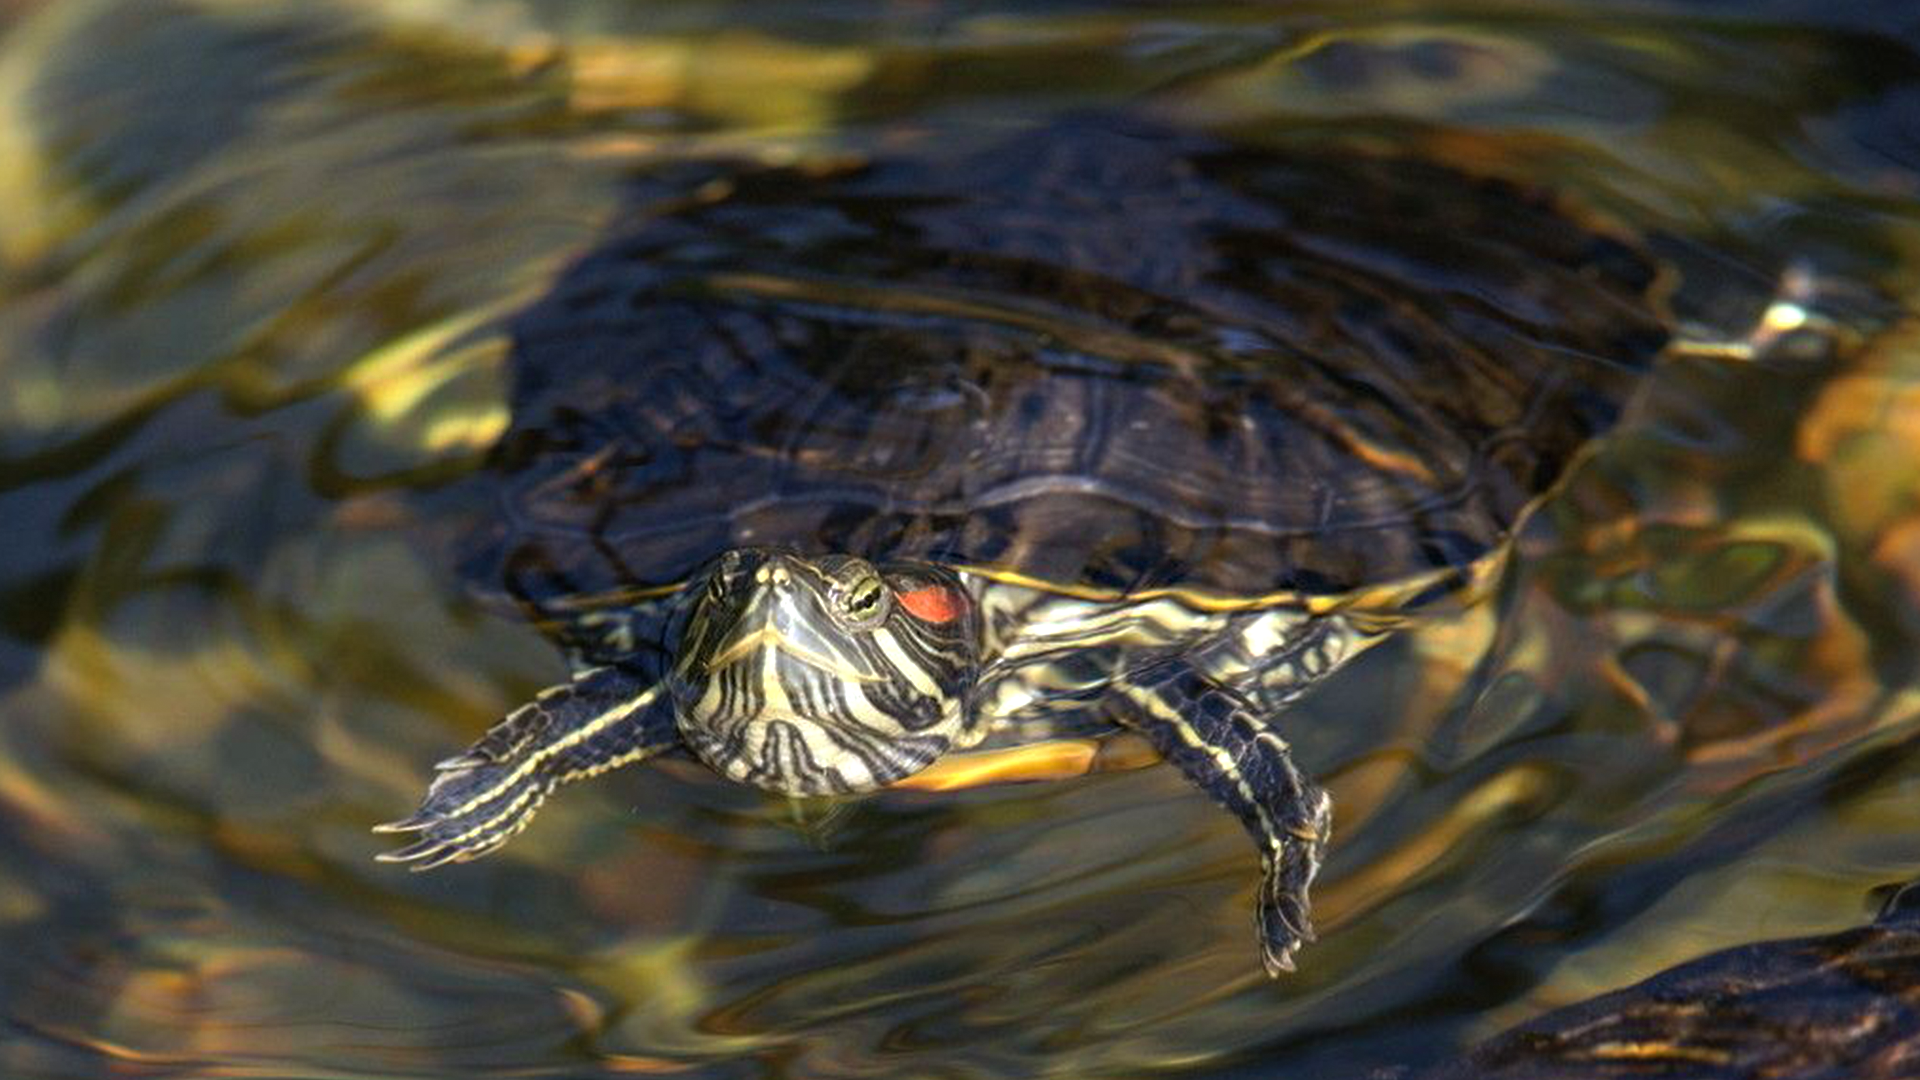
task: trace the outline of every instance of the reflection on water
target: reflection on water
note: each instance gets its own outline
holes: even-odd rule
[[[0,1060],[8,1075],[969,1075],[1177,1071],[1359,1075],[1373,1065],[1424,1061],[1513,1022],[1729,943],[1856,925],[1880,887],[1920,876],[1912,813],[1920,577],[1920,351],[1887,298],[1912,292],[1920,61],[1866,16],[1783,2],[1729,16],[1716,5],[1562,5],[1517,16],[1490,2],[1371,17],[1348,3],[1097,12],[1071,5],[960,9],[879,2],[793,8],[473,0],[288,4],[84,0],[0,6],[0,541]],[[1342,808],[1317,907],[1324,930],[1297,977],[1267,983],[1245,940],[1252,858],[1235,826],[1165,768],[1053,784],[877,796],[823,825],[684,764],[632,769],[570,791],[501,856],[426,876],[375,865],[368,826],[411,804],[425,767],[564,670],[545,637],[470,597],[424,538],[470,511],[461,484],[508,422],[508,327],[622,212],[723,160],[811,167],[876,153],[909,134],[985,132],[1124,101],[1305,152],[1332,136],[1548,185],[1648,233],[1685,276],[1674,307],[1696,338],[1742,331],[1785,279],[1808,274],[1813,304],[1855,327],[1837,359],[1675,360],[1659,370],[1626,424],[1530,522],[1493,600],[1378,649],[1293,710],[1288,735]]]

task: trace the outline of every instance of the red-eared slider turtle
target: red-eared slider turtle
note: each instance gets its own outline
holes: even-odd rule
[[[903,138],[889,157],[835,168],[716,171],[686,197],[654,196],[628,228],[574,266],[514,327],[514,422],[486,478],[506,505],[472,539],[466,572],[560,622],[582,660],[578,675],[505,718],[465,753],[443,762],[417,814],[382,828],[420,836],[386,857],[426,867],[486,854],[520,830],[554,786],[683,746],[726,777],[794,795],[871,791],[1001,732],[1028,739],[1062,722],[1131,728],[1245,825],[1259,847],[1258,938],[1268,972],[1285,970],[1310,930],[1307,894],[1329,836],[1330,799],[1293,763],[1279,720],[1284,705],[1429,599],[1456,589],[1498,553],[1517,517],[1615,417],[1668,339],[1648,257],[1540,194],[1407,157],[1326,149],[1292,155],[1108,118],[1076,118],[980,147]],[[618,633],[604,619],[614,596],[625,597]]]

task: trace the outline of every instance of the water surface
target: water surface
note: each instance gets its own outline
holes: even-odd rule
[[[1914,291],[1920,68],[1903,5],[1551,3],[1181,5],[637,4],[497,0],[77,1],[0,4],[0,689],[0,1064],[9,1075],[339,1076],[1339,1075],[1435,1059],[1509,1024],[1728,944],[1857,925],[1885,887],[1918,877],[1915,642],[1920,632],[1920,356],[1903,308]],[[1286,980],[1261,976],[1246,924],[1255,859],[1235,824],[1164,767],[954,793],[884,793],[824,823],[681,763],[627,770],[565,792],[501,855],[423,876],[375,863],[368,826],[410,808],[429,766],[566,670],[540,630],[476,596],[434,544],[508,420],[512,323],[645,198],[703,162],[833,163],[933,132],[963,139],[1101,108],[1139,109],[1299,152],[1339,139],[1542,186],[1641,234],[1679,270],[1678,326],[1700,342],[1742,335],[1781,297],[1838,322],[1833,349],[1786,350],[1758,364],[1694,356],[1662,365],[1626,419],[1526,526],[1490,600],[1374,651],[1292,710],[1288,738],[1340,801],[1338,838],[1316,897],[1323,938]]]

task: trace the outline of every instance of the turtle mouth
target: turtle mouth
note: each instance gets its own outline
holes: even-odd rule
[[[715,612],[714,646],[702,664],[710,676],[735,665],[756,662],[771,655],[791,659],[839,680],[857,683],[877,683],[888,678],[856,650],[834,648],[830,639],[846,634],[824,609],[820,598],[782,564],[775,562],[761,568],[751,590],[729,620],[724,612]]]
[[[710,673],[716,673],[735,664],[754,661],[770,650],[842,680],[861,683],[883,682],[884,676],[856,669],[840,658],[811,648],[803,641],[785,632],[770,621],[757,625],[735,625],[705,665]]]

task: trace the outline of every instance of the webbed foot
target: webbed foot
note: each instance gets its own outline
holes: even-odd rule
[[[1294,952],[1313,939],[1308,892],[1321,863],[1331,829],[1331,797],[1299,772],[1287,744],[1240,691],[1218,683],[1188,661],[1175,658],[1135,672],[1131,680],[1116,684],[1112,701],[1117,721],[1144,734],[1160,753],[1217,802],[1237,816],[1261,850],[1263,876],[1256,904],[1256,923],[1263,966],[1271,977],[1295,969]]]
[[[1332,801],[1325,791],[1313,789],[1318,801],[1308,821],[1286,838],[1278,856],[1268,854],[1262,858],[1263,875],[1256,902],[1256,928],[1263,964],[1270,978],[1295,970],[1294,952],[1301,946],[1317,939],[1311,923],[1310,886],[1319,869],[1331,834]]]
[[[468,861],[491,852],[524,827],[554,786],[553,778],[532,768],[516,776],[518,762],[487,762],[467,754],[437,774],[419,808],[407,818],[373,827],[377,833],[420,833],[418,840],[405,847],[376,855],[378,861],[411,863],[411,870],[423,871],[451,862]]]
[[[677,742],[670,699],[657,683],[650,685],[630,671],[613,665],[584,672],[571,683],[551,689],[498,723],[467,751],[442,761],[417,811],[406,818],[373,827],[376,833],[419,833],[414,844],[375,856],[380,861],[409,863],[417,871],[474,859],[493,851],[524,828],[555,786],[649,757]]]

